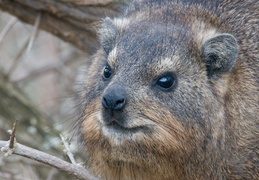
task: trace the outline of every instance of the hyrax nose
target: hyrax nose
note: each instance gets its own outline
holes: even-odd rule
[[[103,96],[102,100],[102,104],[105,108],[113,110],[122,110],[125,106],[127,101],[126,94],[125,90],[124,89],[121,85],[112,85],[112,86],[108,88]]]

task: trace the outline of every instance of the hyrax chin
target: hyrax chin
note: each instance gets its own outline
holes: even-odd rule
[[[239,0],[201,0],[193,1],[179,0],[157,1],[134,1],[128,8],[122,18],[111,19],[105,18],[99,32],[101,47],[95,56],[87,78],[83,98],[83,114],[80,124],[82,139],[89,155],[88,162],[90,170],[102,179],[115,180],[124,179],[128,180],[135,179],[145,180],[200,179],[204,180],[213,179],[259,179],[258,144],[259,146],[258,115],[259,111],[258,104],[258,71],[259,67],[258,56],[258,0],[243,1]]]

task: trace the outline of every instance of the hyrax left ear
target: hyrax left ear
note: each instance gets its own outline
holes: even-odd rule
[[[103,21],[101,28],[99,30],[99,38],[101,45],[105,51],[107,53],[108,53],[112,50],[115,43],[116,33],[117,35],[117,30],[114,24],[110,18],[108,17],[106,17]]]
[[[207,69],[208,73],[210,76],[217,73],[230,71],[232,67],[233,67],[238,55],[238,46],[236,38],[232,35],[230,34],[224,33],[207,40],[202,46],[201,53],[201,57],[204,62],[205,62]]]

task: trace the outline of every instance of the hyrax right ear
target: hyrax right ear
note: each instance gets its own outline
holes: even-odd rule
[[[202,46],[201,53],[201,58],[204,62],[206,65],[209,77],[210,76],[211,76],[218,73],[230,71],[234,65],[238,55],[238,44],[236,39],[233,35],[225,33],[223,33],[207,40]]]
[[[114,45],[117,32],[117,30],[114,24],[110,18],[108,17],[106,17],[103,21],[102,25],[99,31],[99,38],[101,45],[107,54],[112,50]]]

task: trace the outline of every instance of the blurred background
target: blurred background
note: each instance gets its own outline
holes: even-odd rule
[[[13,108],[5,104],[1,99],[3,107],[0,111],[0,140],[8,140],[9,136],[6,131],[12,128],[12,122],[16,119],[20,120],[17,131],[17,141],[24,144],[38,149],[61,158],[66,159],[65,154],[61,152],[64,148],[60,139],[58,136],[59,132],[66,136],[71,144],[72,151],[75,155],[78,163],[82,162],[80,149],[75,136],[70,133],[71,125],[75,122],[77,117],[76,106],[74,99],[81,90],[90,61],[89,55],[77,49],[71,45],[59,39],[46,31],[38,30],[35,33],[34,26],[22,22],[13,16],[0,10],[0,70],[4,76],[11,84],[5,86],[16,87],[11,89],[19,89],[21,94],[29,100],[29,106],[35,108],[45,120],[49,121],[53,124],[47,125],[33,118],[25,119],[19,119],[19,113],[13,112],[15,119],[7,119],[4,115],[7,111],[2,109]],[[74,179],[73,177],[41,164],[15,155],[7,158],[3,158],[3,153],[0,153],[0,179],[29,180],[45,179],[49,180],[54,179]],[[30,39],[34,38],[32,45]],[[56,132],[52,134],[53,128]]]

